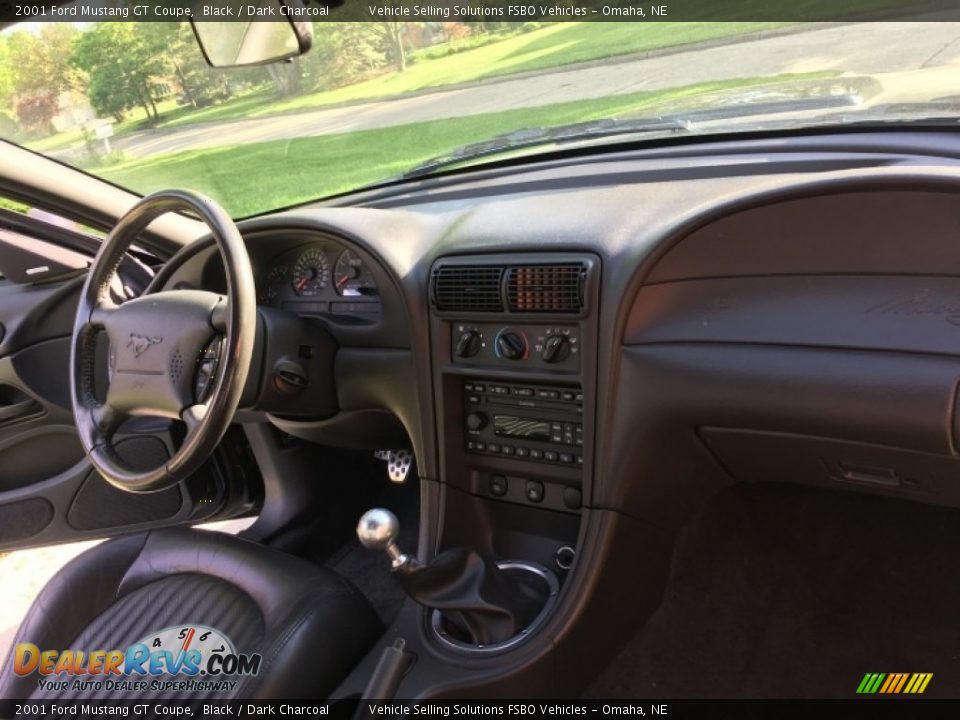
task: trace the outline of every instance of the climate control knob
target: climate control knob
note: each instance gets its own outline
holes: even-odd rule
[[[457,341],[455,348],[456,355],[461,358],[467,358],[475,356],[478,352],[481,346],[481,337],[479,332],[475,329],[466,329],[460,336]]]
[[[544,361],[551,364],[561,362],[567,358],[570,354],[570,343],[567,337],[560,335],[553,335],[548,337],[544,345],[542,356]]]
[[[503,330],[497,335],[495,343],[498,356],[511,360],[519,360],[524,358],[527,353],[527,344],[526,339],[520,332],[509,330]]]
[[[481,430],[487,425],[488,419],[484,413],[474,412],[468,415],[466,419],[467,427],[471,430]]]

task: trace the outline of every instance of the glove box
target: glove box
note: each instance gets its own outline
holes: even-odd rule
[[[960,459],[951,456],[925,453],[880,445],[865,444],[835,439],[792,434],[739,429],[704,427],[699,430],[700,437],[728,473],[737,481],[756,482],[768,481],[783,482],[900,497],[926,503],[960,507]]]

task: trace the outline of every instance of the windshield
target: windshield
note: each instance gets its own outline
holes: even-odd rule
[[[7,27],[0,36],[0,136],[139,193],[170,187],[187,187],[215,197],[237,218],[375,184],[400,175],[489,160],[492,154],[518,147],[529,153],[563,141],[609,142],[620,133],[633,137],[728,132],[759,128],[833,125],[870,120],[948,119],[960,115],[960,23],[615,22],[315,22],[313,49],[286,63],[235,69],[212,69],[206,64],[188,23],[103,23],[35,22]],[[572,128],[564,133],[543,132],[558,127]]]

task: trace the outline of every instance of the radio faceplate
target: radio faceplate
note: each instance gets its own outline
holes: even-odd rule
[[[581,469],[583,462],[583,426],[582,417],[583,395],[580,387],[478,380],[468,380],[463,383],[465,449],[472,454],[503,457],[535,463],[543,463]]]

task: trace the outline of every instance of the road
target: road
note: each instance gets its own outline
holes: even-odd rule
[[[783,74],[830,70],[864,74],[899,73],[943,68],[944,72],[934,73],[939,86],[953,78],[954,87],[940,94],[960,95],[960,22],[935,22],[904,24],[875,22],[836,26],[810,24],[805,31],[746,40],[738,43],[580,67],[570,67],[529,77],[502,80],[417,95],[284,115],[142,132],[115,139],[114,146],[132,157],[141,157],[199,148],[354,131],[628,93],[658,90],[698,83]]]

